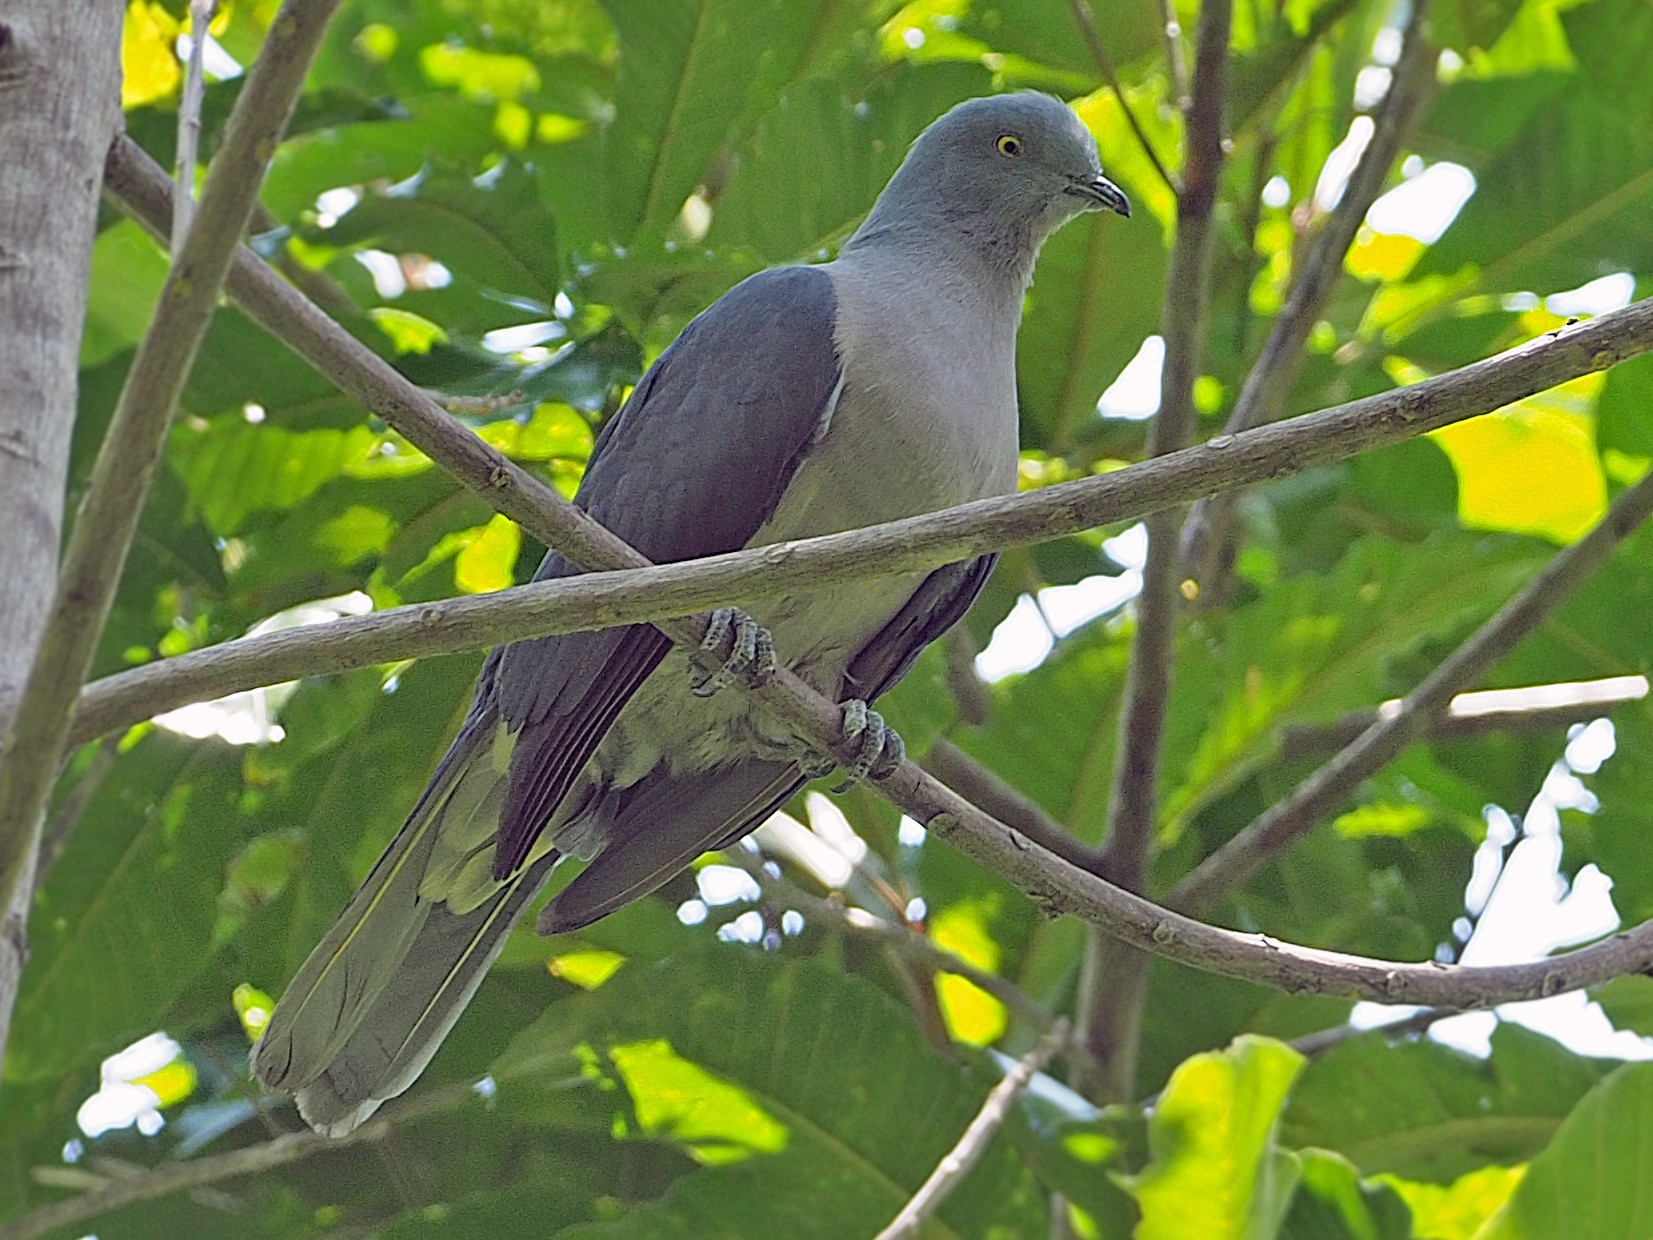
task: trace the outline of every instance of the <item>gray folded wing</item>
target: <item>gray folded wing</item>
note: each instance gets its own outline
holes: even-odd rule
[[[843,375],[834,340],[835,302],[831,277],[817,268],[772,269],[747,279],[695,320],[651,368],[621,412],[603,429],[575,503],[655,562],[673,562],[742,548],[769,518],[831,411]],[[668,643],[655,629],[643,625],[518,642],[505,649],[496,678],[500,714],[516,736],[493,870],[501,879],[521,865],[539,834],[627,700],[665,655]],[[554,552],[542,564],[536,579],[563,577],[574,570]]]

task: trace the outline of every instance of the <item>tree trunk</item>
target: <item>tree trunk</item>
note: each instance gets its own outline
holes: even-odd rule
[[[66,469],[75,412],[77,367],[103,165],[119,121],[120,43],[125,4],[118,0],[0,0],[0,532],[0,737],[7,737],[54,592],[63,514]],[[33,883],[31,852],[0,930],[0,1049],[4,1046],[26,952],[26,919]],[[0,823],[0,831],[34,831],[33,823]]]

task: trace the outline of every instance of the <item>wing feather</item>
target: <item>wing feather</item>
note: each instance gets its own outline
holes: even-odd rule
[[[691,323],[650,369],[626,405],[601,434],[575,503],[657,563],[672,562],[741,549],[774,512],[788,483],[810,449],[840,390],[842,370],[834,339],[836,307],[831,278],[820,269],[795,267],[768,270],[743,282]],[[623,706],[665,655],[668,642],[648,625],[537,639],[507,646],[498,664],[497,693],[501,717],[520,734],[512,757],[494,872],[501,879],[518,867]],[[560,578],[574,570],[554,552],[543,562],[536,579]]]

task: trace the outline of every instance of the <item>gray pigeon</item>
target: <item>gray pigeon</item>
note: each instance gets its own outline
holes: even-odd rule
[[[690,657],[646,624],[524,641],[493,651],[483,666],[472,710],[403,828],[287,989],[252,1057],[264,1085],[291,1094],[313,1128],[342,1136],[415,1081],[469,1001],[519,915],[565,856],[587,865],[543,910],[543,932],[573,931],[652,891],[702,853],[729,845],[757,827],[799,789],[820,764],[744,693],[709,693],[735,674],[760,675],[768,639],[804,680],[868,724],[868,747],[857,775],[897,753],[862,707],[895,685],[923,649],[963,615],[993,567],[990,555],[936,570],[801,591],[717,622],[737,625],[737,655],[694,693]],[[1017,483],[1016,332],[1038,249],[1054,230],[1083,211],[1130,212],[1125,195],[1102,175],[1094,139],[1070,108],[1050,96],[1027,92],[967,100],[928,127],[834,262],[770,269],[740,283],[687,326],[601,433],[575,503],[655,562],[676,561],[888,521],[1014,491]],[[543,581],[577,571],[553,551],[535,575]]]

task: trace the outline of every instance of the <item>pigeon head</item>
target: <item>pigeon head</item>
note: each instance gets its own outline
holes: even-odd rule
[[[918,137],[856,237],[858,241],[905,233],[953,233],[997,251],[1015,251],[1030,258],[1050,233],[1080,213],[1105,210],[1128,216],[1131,208],[1125,194],[1103,175],[1094,137],[1074,111],[1054,97],[1033,90],[966,100],[937,119]]]

